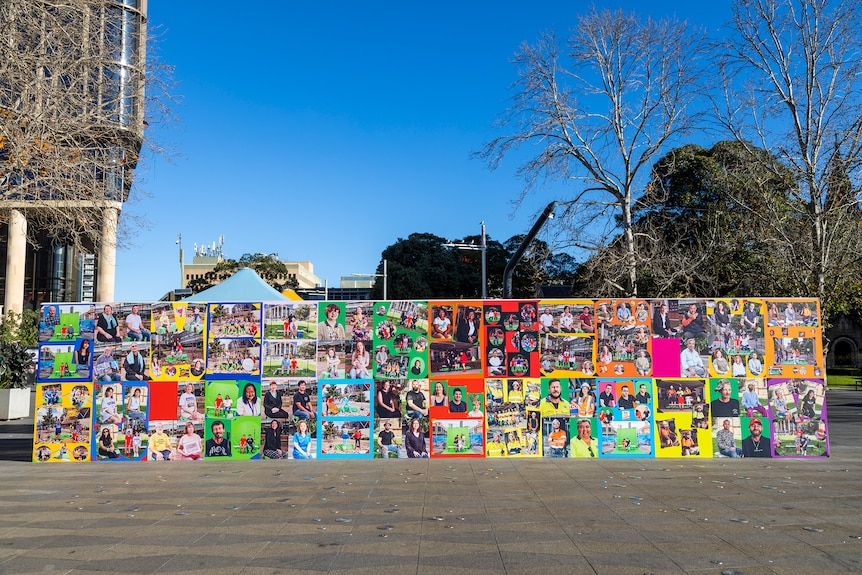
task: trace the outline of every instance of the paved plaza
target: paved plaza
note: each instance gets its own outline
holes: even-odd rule
[[[0,423],[0,573],[198,573],[202,575],[300,573],[390,574],[437,573],[696,574],[829,574],[862,572],[862,448],[858,439],[862,409],[862,392],[829,390],[827,400],[832,457],[826,459],[690,460],[678,459],[612,460],[500,459],[287,461],[81,464],[36,464],[10,460],[10,447],[21,444],[30,422]]]

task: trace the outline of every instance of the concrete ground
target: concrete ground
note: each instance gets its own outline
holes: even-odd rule
[[[696,574],[829,574],[862,572],[862,450],[856,430],[862,420],[862,392],[835,390],[827,392],[832,455],[829,459],[735,460],[626,460],[482,459],[440,460],[289,461],[83,464],[35,464],[15,461],[17,445],[32,434],[32,420],[0,424],[0,573],[180,573],[221,574],[328,573],[375,574],[437,573]]]

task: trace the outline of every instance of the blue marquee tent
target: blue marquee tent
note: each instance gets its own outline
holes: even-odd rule
[[[229,278],[222,282],[208,289],[182,300],[184,302],[239,302],[276,301],[290,301],[290,299],[269,285],[251,268],[242,268]]]

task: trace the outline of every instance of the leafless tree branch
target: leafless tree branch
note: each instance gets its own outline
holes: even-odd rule
[[[552,33],[541,36],[534,45],[523,44],[514,61],[519,70],[510,106],[500,117],[497,125],[508,132],[488,142],[478,154],[492,169],[498,167],[503,157],[528,144],[539,150],[516,170],[526,183],[519,202],[542,180],[565,180],[582,189],[571,196],[557,201],[566,207],[564,218],[560,218],[565,243],[601,249],[619,229],[625,237],[624,254],[626,277],[615,283],[624,286],[626,295],[638,295],[638,267],[642,260],[632,229],[632,206],[654,158],[676,138],[692,131],[698,118],[692,106],[701,73],[699,58],[704,54],[703,35],[677,20],[641,20],[632,13],[591,10],[579,19],[576,28],[563,47]]]

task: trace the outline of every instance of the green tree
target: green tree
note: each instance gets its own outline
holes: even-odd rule
[[[36,347],[38,339],[38,332],[39,312],[32,310],[25,310],[20,314],[10,311],[4,317],[0,318],[0,341],[7,342],[15,342],[26,348],[31,348]]]
[[[446,247],[446,243],[470,243],[460,240],[451,241],[429,233],[413,233],[405,239],[401,237],[393,244],[384,249],[377,273],[382,274],[383,268],[382,259],[387,260],[387,296],[390,300],[411,299],[477,298],[481,296],[481,272],[480,263],[481,253],[477,251],[462,252],[458,248]],[[489,263],[498,261],[497,255],[502,251],[502,245],[490,239],[488,246]],[[383,299],[382,280],[380,277],[371,292],[372,299]],[[467,241],[476,236],[468,236]]]
[[[214,339],[208,343],[208,355],[213,358],[217,357],[224,352],[224,348],[220,340]]]
[[[579,272],[580,264],[574,257],[569,254],[564,252],[552,253],[547,259],[545,263],[546,283],[550,285],[557,285],[572,286]]]
[[[324,439],[328,439],[337,435],[337,429],[334,423],[329,421],[324,424],[323,429]]]
[[[839,253],[828,274],[832,283],[831,287],[822,299],[823,312],[828,317],[837,314],[847,314],[854,310],[862,310],[862,206],[855,199],[858,188],[854,187],[848,172],[851,168],[849,162],[836,150],[833,156],[827,181],[828,187],[825,210],[831,217],[832,249]]]
[[[794,183],[789,171],[766,170],[762,166],[772,156],[768,152],[734,141],[716,143],[710,150],[691,144],[674,149],[655,163],[645,192],[635,205],[633,216],[638,252],[645,262],[639,275],[644,295],[659,296],[791,295],[793,268],[785,265],[779,255],[781,247],[799,228],[789,223],[793,212],[790,192]],[[584,263],[579,274],[578,287],[591,295],[608,296],[625,295],[624,281],[627,273],[625,251],[621,237],[617,237],[601,252]]]
[[[34,366],[33,358],[27,348],[36,348],[38,336],[38,313],[31,310],[26,310],[19,314],[10,310],[4,317],[0,317],[0,389],[25,387],[28,382]]]
[[[377,272],[382,275],[383,259],[387,259],[387,295],[390,300],[405,299],[477,299],[481,297],[481,250],[452,247],[451,244],[481,246],[481,236],[473,235],[451,241],[429,233],[413,233],[405,239],[400,238],[384,250]],[[540,285],[549,281],[571,284],[575,265],[571,256],[551,253],[548,244],[535,238],[513,273],[513,298],[535,298]],[[502,277],[507,263],[523,240],[524,235],[516,235],[502,243],[486,237],[486,277],[488,298],[502,297]],[[371,299],[383,299],[382,278],[377,279],[371,293]]]

